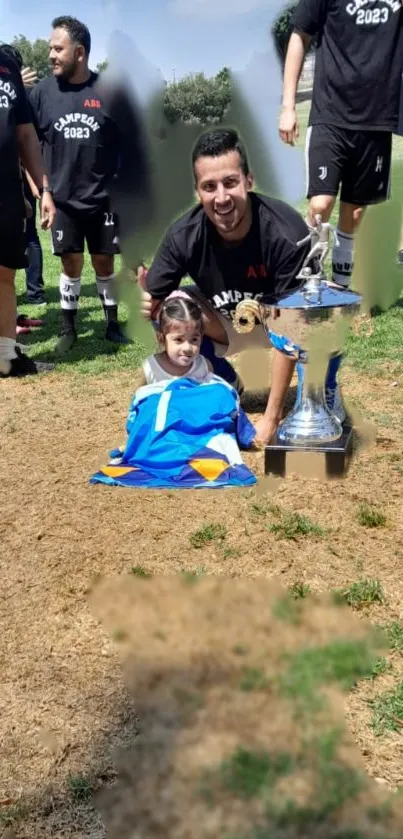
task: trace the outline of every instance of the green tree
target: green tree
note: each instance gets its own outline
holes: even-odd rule
[[[109,63],[108,60],[105,59],[97,64],[96,67],[96,71],[100,73],[106,71],[108,67]]]
[[[231,80],[228,68],[223,68],[215,77],[206,77],[202,72],[187,76],[175,83],[167,84],[165,92],[164,111],[167,119],[171,124],[180,121],[187,123],[195,123],[203,125],[218,124],[222,122],[231,104]]]
[[[37,39],[32,42],[25,36],[21,34],[13,38],[12,45],[19,49],[23,59],[24,67],[29,67],[37,72],[38,78],[41,79],[51,74],[49,59],[49,43],[44,39]]]
[[[292,17],[298,3],[293,2],[284,9],[274,22],[272,26],[271,33],[273,38],[276,51],[282,65],[284,65],[288,44],[292,30]]]
[[[292,2],[284,9],[274,22],[271,29],[271,35],[272,35],[276,51],[282,66],[284,66],[285,59],[289,40],[292,33],[292,20],[294,12],[297,6],[297,2]],[[308,48],[308,52],[314,48],[314,41],[312,41],[310,47]]]
[[[225,66],[216,74],[215,79],[217,84],[225,86],[229,88],[231,87],[231,76],[230,69]]]

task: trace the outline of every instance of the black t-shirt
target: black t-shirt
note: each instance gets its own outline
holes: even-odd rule
[[[297,247],[297,243],[307,235],[308,229],[301,216],[286,203],[255,193],[250,193],[252,208],[252,225],[246,237],[240,243],[234,244],[225,242],[210,221],[200,204],[188,211],[170,227],[163,240],[147,275],[146,286],[148,292],[156,299],[162,299],[178,288],[183,277],[188,273],[211,304],[222,314],[231,318],[238,303],[246,298],[273,302],[287,290],[298,287],[301,283],[296,277],[309,250],[309,244]]]
[[[403,61],[403,36],[401,0],[300,0],[294,14],[293,21],[293,31],[307,34],[318,39],[316,56],[312,103],[309,121],[310,125],[322,123],[353,129],[393,131],[397,125],[399,92]]]
[[[81,85],[73,85],[52,76],[41,81],[31,91],[30,100],[34,116],[34,121],[43,149],[45,163],[56,205],[77,210],[97,211],[106,203],[118,177],[122,173],[121,181],[127,195],[133,189],[138,193],[147,187],[147,172],[145,142],[135,104],[122,86],[113,88],[110,84],[101,81],[99,74],[91,72],[89,80]]]
[[[23,191],[20,170],[17,130],[18,125],[30,123],[32,119],[25,91],[19,71],[15,63],[0,50],[0,210],[2,215],[11,205],[18,212],[24,212]]]

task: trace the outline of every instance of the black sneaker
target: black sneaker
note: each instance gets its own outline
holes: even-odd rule
[[[19,377],[23,377],[53,371],[55,366],[54,364],[36,361],[24,354],[18,346],[16,348],[17,357],[13,359],[9,362],[10,368],[8,373],[0,373],[0,378]]]
[[[398,265],[403,265],[403,249],[400,249],[397,254],[397,256],[396,261]]]
[[[105,339],[114,343],[119,344],[130,344],[133,342],[128,338],[127,338],[121,329],[118,323],[114,322],[110,322],[107,326],[105,335]]]
[[[62,331],[56,345],[55,352],[59,354],[64,354],[70,351],[77,340],[77,334],[74,329],[62,330]]]

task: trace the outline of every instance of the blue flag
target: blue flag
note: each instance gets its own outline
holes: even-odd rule
[[[185,378],[159,382],[139,388],[130,406],[126,427],[128,435],[125,448],[110,452],[110,463],[90,478],[90,484],[101,483],[117,486],[168,488],[209,488],[247,486],[255,484],[258,479],[243,462],[239,447],[249,448],[255,436],[255,429],[240,406],[237,392],[219,377],[212,375],[208,381],[201,383]]]

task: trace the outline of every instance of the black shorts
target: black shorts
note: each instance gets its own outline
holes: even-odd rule
[[[340,188],[340,199],[344,202],[360,206],[375,204],[385,201],[390,197],[390,184],[392,141],[392,133],[381,131],[352,130],[321,124],[308,127],[305,148],[305,159],[307,183],[307,198],[320,195],[328,195],[337,196]]]
[[[52,244],[53,254],[57,256],[73,253],[84,253],[85,242],[91,255],[103,254],[114,255],[119,253],[118,236],[118,221],[116,215],[110,211],[107,206],[94,212],[80,211],[63,207],[56,207],[56,217],[52,229]]]
[[[14,270],[23,269],[28,266],[28,261],[25,254],[27,246],[26,239],[26,219],[23,213],[19,212],[15,213],[11,210],[3,211],[0,223],[0,266]]]

